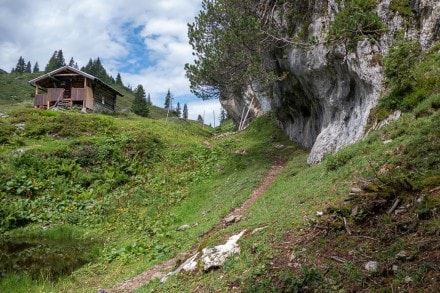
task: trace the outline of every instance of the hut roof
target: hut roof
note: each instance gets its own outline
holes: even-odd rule
[[[47,87],[47,82],[51,80],[56,79],[56,76],[67,76],[70,74],[83,76],[85,78],[92,80],[92,81],[102,85],[115,93],[120,96],[124,96],[120,92],[110,86],[102,81],[98,78],[94,76],[74,68],[70,66],[66,65],[48,73],[36,78],[29,81],[31,85],[35,86],[39,85],[40,86]]]

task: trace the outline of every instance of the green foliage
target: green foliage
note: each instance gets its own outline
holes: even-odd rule
[[[391,90],[389,95],[380,100],[380,107],[385,109],[394,110],[398,109],[406,111],[414,109],[427,98],[440,92],[440,71],[438,67],[440,60],[439,44],[427,51],[422,51],[420,45],[417,41],[413,41],[401,40],[390,51],[384,60],[385,65],[384,72]]]
[[[377,40],[379,37],[386,29],[385,25],[381,21],[375,10],[377,4],[377,0],[346,0],[342,9],[337,14],[330,28],[329,37],[329,41],[343,41],[347,43],[349,49],[355,49],[358,42],[364,39],[369,38]]]
[[[82,67],[81,70],[94,76],[98,78],[104,82],[108,84],[112,84],[116,82],[108,75],[108,74],[106,70],[102,64],[100,59],[99,57],[95,59],[94,60],[90,59],[87,65]]]
[[[408,18],[414,15],[409,5],[409,1],[407,0],[392,0],[390,4],[389,9],[395,13],[396,13],[405,18]]]
[[[138,86],[134,91],[134,95],[135,97],[132,106],[132,112],[140,116],[144,117],[148,117],[149,113],[149,106],[146,99],[146,94],[144,89],[142,85],[138,85]]]
[[[249,0],[241,1],[226,0],[214,1],[203,0],[202,9],[193,24],[189,24],[188,35],[196,59],[193,64],[185,64],[186,74],[190,81],[191,91],[197,96],[203,99],[218,98],[221,91],[234,92],[240,92],[244,84],[252,80],[258,80],[262,86],[267,84],[269,77],[261,63],[262,55],[270,44],[264,33],[256,12],[254,2]]]
[[[54,52],[45,68],[45,72],[50,72],[59,68],[66,65],[63,53],[61,49],[54,51]]]
[[[164,104],[164,108],[167,109],[171,109],[172,101],[172,99],[171,94],[169,88],[167,94],[168,95],[166,95]]]
[[[334,154],[330,155],[326,158],[325,163],[326,168],[328,171],[332,171],[336,170],[345,165],[348,161],[354,157],[355,157],[356,153],[354,150],[350,149],[343,149],[345,150],[341,150]]]

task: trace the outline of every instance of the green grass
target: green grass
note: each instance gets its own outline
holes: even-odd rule
[[[32,254],[33,243],[40,243],[50,252],[36,251],[37,255],[47,259],[53,253],[63,257],[62,251],[75,253],[73,271],[54,265],[48,268],[34,260],[31,272],[13,272],[4,267],[0,291],[51,291],[84,292],[110,287],[119,282],[192,247],[217,245],[231,235],[245,229],[249,231],[240,242],[242,253],[230,259],[222,269],[205,274],[179,275],[162,284],[155,281],[142,288],[138,292],[163,291],[193,292],[197,288],[206,291],[224,290],[233,284],[246,291],[297,290],[310,286],[324,290],[332,288],[318,259],[292,244],[297,258],[307,258],[304,266],[296,271],[276,271],[272,264],[279,255],[277,243],[283,243],[286,233],[295,233],[300,237],[314,222],[316,211],[325,211],[332,206],[338,207],[347,194],[352,182],[358,180],[377,180],[398,193],[409,193],[404,182],[409,182],[416,192],[424,192],[438,185],[440,132],[436,100],[431,98],[415,115],[409,114],[384,129],[372,133],[362,142],[348,147],[329,157],[321,165],[311,166],[306,165],[307,152],[291,143],[275,126],[271,114],[256,120],[246,131],[215,139],[211,130],[193,122],[174,119],[167,121],[146,119],[130,115],[110,116],[96,114],[86,115],[68,112],[56,113],[27,109],[10,111],[10,117],[0,120],[15,131],[15,123],[24,121],[27,127],[1,146],[1,186],[3,243],[20,248],[19,255]],[[222,218],[246,199],[272,165],[267,153],[279,154],[289,160],[287,166],[267,191],[245,215],[241,222],[213,234],[202,244],[198,243],[200,236],[218,224]],[[349,273],[352,282],[363,281],[364,275],[358,264],[348,264],[341,268],[329,266],[329,274],[334,281]],[[384,262],[391,259],[402,244],[390,237],[393,243],[389,250],[377,251],[377,258]],[[317,247],[345,248],[333,242],[329,237],[307,247],[311,252]],[[417,209],[419,214],[426,215],[439,203],[430,198],[424,206]],[[431,271],[415,271],[411,268],[407,271],[420,279]],[[438,222],[425,223],[425,229],[437,229]],[[382,227],[392,226],[393,220],[383,218]],[[190,225],[190,229],[180,232],[175,230],[183,224]],[[267,227],[256,234],[249,234],[256,227]],[[348,246],[357,244],[346,240],[338,242]],[[390,173],[378,173],[386,165]],[[25,149],[24,154],[14,153],[18,148]],[[41,131],[34,131],[38,125],[44,125]]]
[[[4,141],[0,149],[1,172],[0,193],[3,237],[10,247],[12,243],[19,248],[15,259],[20,263],[20,256],[33,253],[33,242],[45,243],[56,254],[59,250],[78,251],[69,245],[75,243],[85,251],[86,255],[69,256],[79,261],[78,266],[70,265],[74,273],[56,265],[56,259],[46,267],[35,261],[29,261],[33,273],[24,273],[26,266],[19,265],[15,275],[7,266],[1,270],[5,278],[0,283],[0,288],[7,290],[9,284],[22,275],[25,280],[29,274],[33,281],[30,290],[62,290],[86,292],[95,287],[111,285],[196,244],[198,237],[216,225],[222,217],[244,201],[270,166],[270,161],[264,154],[271,152],[287,155],[286,151],[272,148],[279,143],[290,144],[280,130],[275,130],[272,116],[267,116],[244,133],[232,135],[223,140],[211,140],[211,129],[194,122],[174,118],[167,121],[146,119],[131,115],[84,114],[67,111],[55,112],[16,107],[8,112],[9,117],[1,120],[8,130],[3,133]],[[192,228],[184,233],[175,232],[181,224],[189,224]],[[35,255],[44,259],[51,256],[37,250]],[[86,238],[79,240],[75,231],[82,231]],[[16,123],[24,123],[24,129],[17,129]],[[246,155],[236,154],[237,150],[246,151]],[[8,255],[8,248],[3,248],[4,254]],[[25,287],[30,286],[28,282],[23,282]],[[42,232],[42,227],[50,227]],[[52,248],[54,241],[58,246]]]
[[[328,156],[322,164],[309,167],[306,163],[307,153],[299,148],[290,147],[288,164],[268,190],[246,214],[242,221],[211,236],[207,244],[214,246],[224,242],[226,238],[245,229],[250,232],[256,227],[267,227],[256,234],[247,233],[240,242],[241,253],[227,261],[223,268],[212,272],[193,275],[182,274],[171,278],[164,284],[154,281],[136,292],[156,292],[169,291],[190,292],[201,290],[206,292],[225,291],[234,286],[245,292],[297,292],[304,288],[320,291],[336,291],[354,287],[364,282],[368,288],[379,290],[382,288],[364,274],[362,262],[339,264],[329,259],[327,253],[343,255],[348,258],[359,249],[383,263],[392,263],[400,250],[415,251],[417,246],[410,243],[418,241],[408,235],[393,235],[392,231],[404,220],[386,214],[377,216],[378,226],[355,228],[364,230],[357,233],[383,239],[372,248],[365,239],[348,237],[340,217],[333,213],[345,213],[350,222],[351,206],[343,206],[342,201],[347,198],[350,187],[354,182],[370,180],[400,196],[405,203],[422,194],[429,198],[417,213],[438,208],[440,204],[427,192],[439,184],[440,144],[439,113],[431,107],[429,112],[418,118],[412,114],[408,114],[384,129],[374,132],[362,142],[348,147],[335,154]],[[319,237],[314,241],[307,241],[305,236],[321,231],[313,228],[320,220],[315,215],[317,211],[328,212],[332,220],[328,222],[330,232]],[[408,265],[406,273],[419,281],[432,272],[432,264],[422,262]],[[287,267],[283,269],[275,268],[280,259],[288,260],[292,252],[302,265],[296,269]],[[425,226],[422,239],[440,228],[437,217],[419,224]],[[399,273],[387,280],[401,285],[404,279]],[[285,237],[287,232],[297,236],[288,247]],[[286,246],[290,254],[280,256],[279,246]],[[382,282],[382,275],[377,275],[377,282]],[[403,182],[411,182],[411,189]],[[390,169],[386,172],[381,170],[386,167]],[[387,140],[393,141],[384,145]],[[419,265],[425,268],[422,272]],[[256,134],[249,130],[248,134]]]

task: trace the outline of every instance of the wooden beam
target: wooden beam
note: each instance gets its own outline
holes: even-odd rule
[[[55,74],[54,76],[58,77],[59,76],[78,76],[78,74]]]

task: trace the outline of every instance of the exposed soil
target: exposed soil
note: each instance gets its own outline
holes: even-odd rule
[[[222,221],[209,231],[202,235],[201,243],[206,238],[229,225],[232,225],[240,220],[245,212],[262,196],[270,185],[285,166],[286,160],[280,157],[272,155],[269,155],[273,163],[270,172],[263,178],[258,187],[254,190],[246,201],[240,206],[236,208],[229,214],[222,219]],[[114,286],[106,292],[113,293],[121,293],[132,292],[156,278],[160,278],[166,274],[166,272],[170,271],[177,267],[184,260],[194,253],[188,252],[179,254],[174,258],[159,264],[147,270],[140,274]]]

